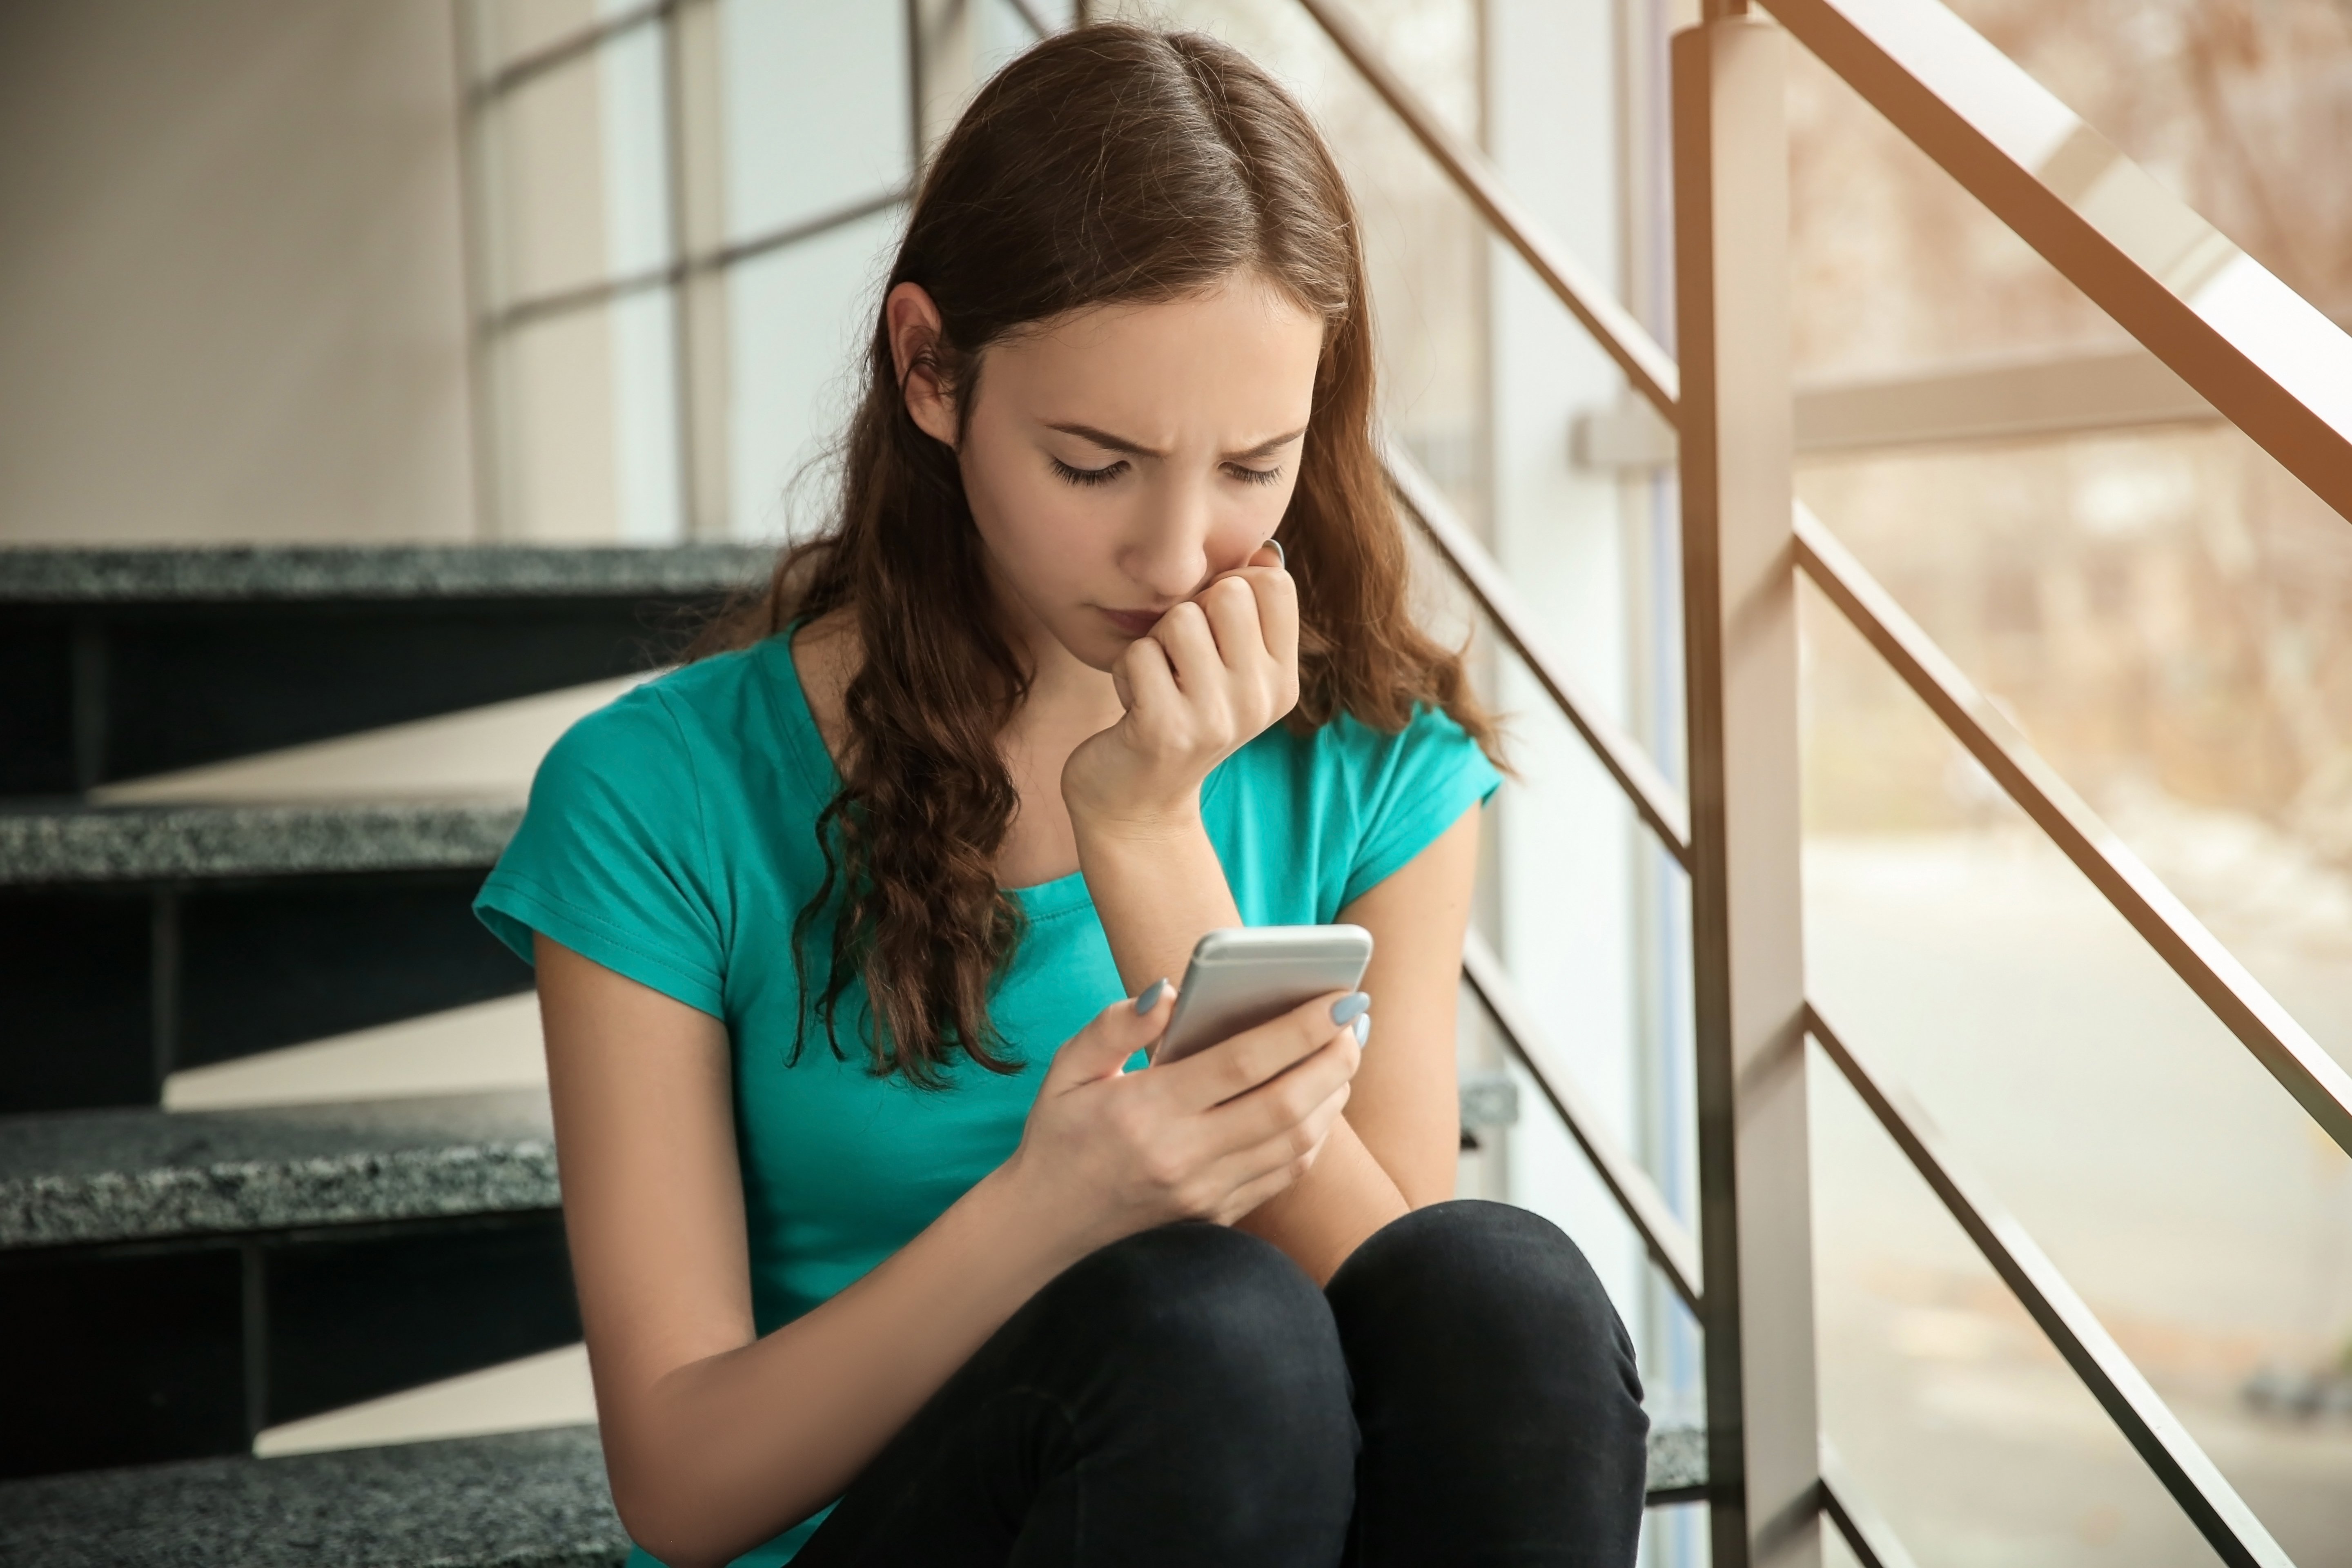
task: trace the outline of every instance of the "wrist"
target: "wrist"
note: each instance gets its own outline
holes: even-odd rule
[[[1202,832],[1197,785],[1180,796],[1159,802],[1132,802],[1113,805],[1066,796],[1066,803],[1082,853],[1088,845],[1112,849],[1123,844],[1161,845]]]
[[[1025,1271],[1033,1275],[1032,1289],[1040,1286],[1112,1237],[1092,1237],[1085,1215],[1024,1159],[1024,1149],[1019,1149],[974,1185],[970,1194],[981,1206],[1002,1218],[1001,1233],[1023,1238],[1031,1256]]]

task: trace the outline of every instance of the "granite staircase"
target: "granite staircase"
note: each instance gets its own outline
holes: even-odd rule
[[[256,1459],[256,1436],[284,1424],[576,1342],[581,1333],[562,1235],[552,1142],[544,1091],[517,1090],[204,1112],[162,1108],[172,1076],[527,991],[530,974],[471,918],[470,899],[520,817],[519,801],[401,799],[285,803],[177,798],[121,804],[137,782],[643,671],[667,661],[699,615],[764,573],[766,550],[699,545],[663,550],[576,548],[15,550],[0,552],[0,1563],[609,1564],[626,1553],[590,1427]]]
[[[520,816],[514,799],[203,800],[202,787],[145,788],[187,771],[645,671],[667,660],[698,616],[764,573],[765,549],[708,545],[662,549],[518,547],[0,551],[0,1566],[252,1564],[256,1568],[558,1568],[618,1563],[627,1545],[611,1509],[593,1427],[581,1426],[259,1458],[256,1438],[286,1424],[577,1342],[581,1330],[562,1237],[552,1139],[543,1089],[195,1111],[163,1107],[174,1076],[527,991],[530,973],[470,917],[470,899]],[[1700,1435],[1675,1428],[1653,1436],[1653,1501],[1693,1498],[1704,1481]],[[1516,1114],[1507,1084],[1465,1085],[1464,1140]]]

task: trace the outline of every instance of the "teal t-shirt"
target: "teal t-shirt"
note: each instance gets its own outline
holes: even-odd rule
[[[793,921],[824,877],[814,822],[839,785],[782,637],[686,667],[637,688],[572,726],[540,766],[523,821],[476,900],[480,919],[527,962],[535,931],[600,964],[724,1022],[730,1037],[755,1320],[762,1335],[828,1300],[903,1246],[1013,1152],[1051,1055],[1124,989],[1081,874],[1015,890],[1028,926],[991,1014],[1024,1070],[1003,1077],[959,1059],[935,1091],[873,1076],[853,1009],[842,1008],[843,1061],[833,1055],[814,1010],[799,1062],[789,1063],[803,1004],[790,946]],[[1244,921],[1250,925],[1322,923],[1409,861],[1501,781],[1473,741],[1444,712],[1424,708],[1400,734],[1383,734],[1344,716],[1306,736],[1276,725],[1229,757],[1203,783],[1202,814]],[[738,1561],[762,1566],[787,1561],[814,1528],[814,1519]],[[820,932],[808,951],[811,982],[821,984],[829,952]]]

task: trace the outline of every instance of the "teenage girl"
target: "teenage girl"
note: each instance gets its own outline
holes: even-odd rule
[[[1413,626],[1404,547],[1371,440],[1374,355],[1358,223],[1336,163],[1297,103],[1238,53],[1201,37],[1097,26],[1044,42],[983,87],[927,172],[874,326],[832,526],[786,552],[768,592],[698,659],[582,721],[551,752],[479,911],[538,971],[570,1238],[614,1501],[646,1563],[1268,1568],[1633,1563],[1643,1502],[1645,1422],[1629,1340],[1585,1260],[1549,1223],[1507,1206],[1449,1201],[1457,1155],[1454,1014],[1481,805],[1499,780],[1460,661]],[[1193,942],[1216,927],[1342,921],[1370,928],[1377,948],[1362,993],[1328,995],[1176,1065],[1141,1068]]]

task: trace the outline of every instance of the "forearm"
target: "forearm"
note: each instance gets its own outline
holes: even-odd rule
[[[1122,824],[1113,828],[1093,824],[1073,812],[1081,868],[1126,990],[1133,994],[1156,979],[1181,980],[1194,943],[1209,931],[1243,924],[1217,853],[1196,813],[1147,825]]]
[[[634,1535],[672,1568],[721,1563],[830,1501],[992,1332],[1038,1289],[1095,1244],[1044,1215],[1001,1167],[869,1275],[799,1320],[740,1349],[697,1360],[607,1402],[603,1421],[616,1496]]]
[[[1300,1180],[1249,1214],[1237,1226],[1276,1245],[1318,1284],[1325,1284],[1363,1240],[1412,1208],[1404,1194],[1343,1116],[1335,1125],[1313,1167]]]
[[[1160,977],[1180,977],[1193,943],[1207,931],[1243,923],[1212,842],[1196,818],[1153,834],[1095,832],[1077,823],[1081,863],[1124,984],[1132,992]],[[1410,1208],[1402,1192],[1343,1118],[1335,1126],[1316,1164],[1304,1178],[1239,1222],[1242,1227],[1274,1242],[1318,1282],[1327,1279],[1363,1239]]]

